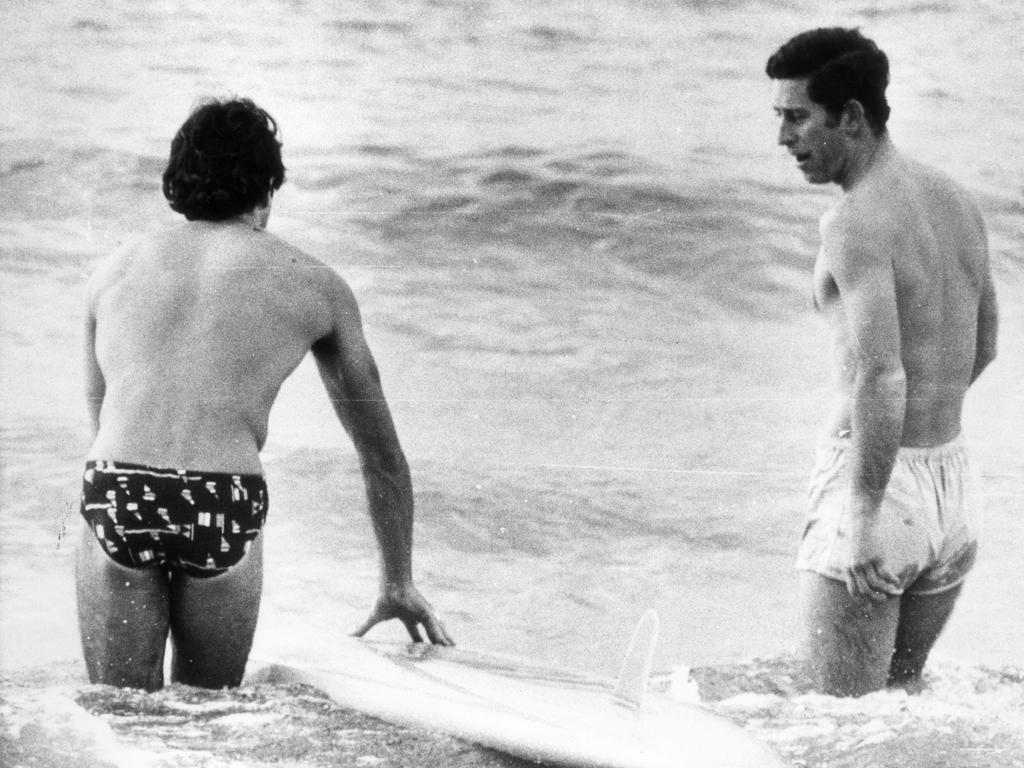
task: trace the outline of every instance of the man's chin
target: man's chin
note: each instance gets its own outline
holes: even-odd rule
[[[804,179],[811,184],[818,185],[827,184],[831,182],[831,180],[826,174],[819,172],[803,171]]]

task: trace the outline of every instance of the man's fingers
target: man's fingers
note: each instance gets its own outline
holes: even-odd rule
[[[869,587],[874,591],[892,595],[900,595],[899,580],[893,575],[882,564],[873,562],[868,564],[865,569],[865,577]]]
[[[848,591],[855,597],[866,597],[872,599],[876,599],[873,591],[868,583],[862,570],[858,568],[851,569],[851,574],[848,580]]]
[[[452,646],[454,643],[446,631],[442,623],[434,617],[430,617],[424,624],[428,638],[433,644],[447,646]]]
[[[846,577],[847,589],[853,597],[864,597],[876,602],[884,602],[888,596],[897,596],[901,594],[898,579],[880,564],[872,562],[850,568]]]
[[[873,578],[869,577],[869,585],[873,591],[889,595],[900,595],[901,591],[895,581],[877,576]]]
[[[382,599],[366,621],[351,634],[355,637],[361,637],[377,624],[395,618],[401,621],[413,642],[422,644],[423,640],[420,625],[424,629],[429,640],[433,644],[450,646],[454,644],[443,625],[431,608],[417,593],[410,599],[397,598],[390,600]]]
[[[363,637],[369,630],[373,625],[369,622],[365,622],[362,626],[351,633],[351,636],[359,638]]]
[[[415,643],[419,643],[423,642],[421,633],[418,628],[418,624],[415,620],[409,619],[402,619],[403,622],[410,636]]]
[[[845,570],[844,577],[848,593],[855,598],[862,597],[864,592],[864,586],[862,578],[856,568],[851,567]]]
[[[381,620],[378,614],[375,611],[359,628],[352,633],[352,636],[357,637],[362,637],[374,626]]]

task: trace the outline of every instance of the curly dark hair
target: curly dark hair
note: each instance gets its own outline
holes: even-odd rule
[[[808,96],[815,102],[822,105],[833,119],[838,119],[844,107],[852,98],[863,106],[866,118],[874,134],[882,135],[890,113],[885,94],[889,81],[889,66],[887,57],[873,41],[863,36],[859,30],[835,27],[814,29],[798,34],[779,48],[767,61],[766,74],[773,79],[807,79]]]
[[[271,116],[248,99],[210,100],[196,107],[172,140],[169,162],[163,174],[163,192],[173,210],[183,214],[189,220],[222,221],[249,211],[268,201],[270,194],[285,182],[285,170],[281,158],[281,144],[277,138],[277,124]]]

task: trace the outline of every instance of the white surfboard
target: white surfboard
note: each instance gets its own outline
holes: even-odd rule
[[[337,654],[328,666],[300,666],[272,663],[257,670],[248,680],[255,683],[304,683],[320,689],[338,704],[396,724],[439,731],[517,756],[547,764],[588,768],[781,768],[785,765],[775,753],[734,724],[696,705],[678,703],[649,691],[647,686],[658,628],[657,614],[648,610],[635,631],[617,682],[538,666],[526,660],[421,644],[404,645],[366,642],[349,638],[337,642]]]

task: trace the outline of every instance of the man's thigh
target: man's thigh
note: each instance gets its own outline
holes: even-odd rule
[[[800,576],[800,600],[802,627],[801,650],[814,685],[821,692],[834,695],[856,696],[885,687],[888,679],[900,612],[900,597],[891,596],[878,603],[850,596],[845,583],[803,570]]]
[[[89,526],[83,520],[75,559],[76,589],[80,635],[90,682],[153,690],[163,686],[163,663],[169,624],[169,590],[167,575],[159,568],[128,568],[114,562],[101,548]]]
[[[172,681],[210,688],[233,687],[239,685],[243,677],[257,622],[262,588],[263,566],[262,533],[253,541],[247,554],[226,572],[211,578],[198,578],[178,573],[171,580],[171,633],[173,642]]]
[[[905,594],[902,599],[900,621],[895,643],[895,650],[891,665],[889,685],[905,687],[913,692],[920,687],[923,670],[929,654],[945,626],[961,592],[962,584],[951,589],[933,594]]]

